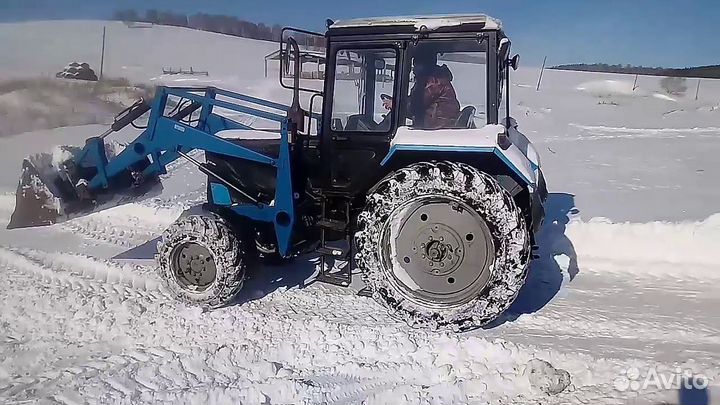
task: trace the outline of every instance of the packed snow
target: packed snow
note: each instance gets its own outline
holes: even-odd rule
[[[456,26],[464,24],[483,24],[488,29],[501,29],[503,25],[501,21],[486,15],[449,15],[445,16],[422,17],[414,16],[405,16],[383,17],[364,18],[338,21],[331,25],[330,29],[371,26],[411,25],[418,29],[424,27],[429,30],[435,30],[439,28]]]
[[[356,290],[310,284],[317,264],[313,257],[300,257],[288,266],[256,269],[233,305],[207,313],[175,303],[160,286],[152,260],[120,261],[113,258],[154,239],[185,210],[205,201],[205,177],[181,160],[170,165],[159,196],[44,228],[0,232],[0,403],[255,404],[503,404],[526,403],[561,404],[711,404],[720,399],[720,265],[713,253],[720,244],[720,164],[720,81],[703,80],[696,101],[694,78],[683,95],[665,93],[658,78],[640,76],[633,92],[634,76],[546,70],[539,92],[535,90],[540,69],[522,67],[512,76],[512,114],[540,155],[550,192],[546,222],[538,237],[539,249],[518,300],[502,318],[486,329],[463,334],[412,329],[390,316],[371,299],[355,295]],[[263,57],[277,48],[276,44],[170,27],[132,29],[115,22],[67,21],[0,24],[0,82],[50,76],[73,60],[99,64],[99,43],[103,25],[108,26],[107,76],[127,78],[132,84],[170,83],[189,79],[161,74],[163,65],[210,71],[210,75],[196,80],[284,103],[290,95],[277,84],[276,65],[265,79]],[[0,220],[9,221],[22,159],[33,152],[51,152],[57,144],[79,145],[107,129],[102,125],[80,125],[0,136]],[[126,142],[138,132],[128,127],[112,139]],[[13,125],[0,114],[0,131]],[[682,387],[690,379],[696,387]]]

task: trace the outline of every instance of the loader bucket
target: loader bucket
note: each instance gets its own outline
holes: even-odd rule
[[[138,182],[132,171],[142,171],[150,162],[141,162],[126,172],[113,178],[107,188],[99,190],[89,190],[85,187],[98,171],[92,167],[81,167],[73,160],[81,148],[63,146],[56,148],[53,153],[41,153],[30,156],[23,160],[21,177],[16,192],[16,205],[6,229],[26,228],[50,225],[93,213],[105,209],[157,195],[163,190],[157,176]]]
[[[49,225],[57,222],[62,215],[62,209],[60,200],[50,188],[55,180],[43,175],[34,162],[46,161],[51,162],[50,154],[41,154],[23,159],[21,176],[16,193],[16,205],[7,228],[10,229]]]

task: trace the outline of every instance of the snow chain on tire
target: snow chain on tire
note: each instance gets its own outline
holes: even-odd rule
[[[521,211],[507,192],[491,177],[466,164],[447,162],[428,163],[424,162],[411,165],[391,173],[378,183],[368,194],[366,207],[359,216],[355,238],[357,266],[361,269],[364,282],[372,292],[374,298],[412,326],[461,331],[477,328],[495,319],[511,305],[525,281],[531,250],[527,226]],[[418,197],[434,195],[446,196],[462,200],[482,217],[490,230],[495,250],[494,262],[490,266],[490,278],[486,286],[474,299],[459,305],[423,305],[405,297],[394,283],[389,282],[387,272],[383,270],[383,249],[390,249],[381,243],[381,235],[395,212],[406,202]]]
[[[213,213],[207,213],[203,215],[193,215],[182,217],[165,230],[158,245],[156,259],[159,265],[158,272],[165,285],[177,299],[187,304],[202,307],[207,309],[219,307],[228,303],[238,292],[242,287],[245,275],[246,264],[245,257],[245,246],[227,222],[219,216]],[[193,243],[201,246],[209,251],[215,264],[216,272],[215,278],[211,285],[203,291],[192,291],[182,286],[177,277],[176,271],[173,267],[173,250],[186,243]]]

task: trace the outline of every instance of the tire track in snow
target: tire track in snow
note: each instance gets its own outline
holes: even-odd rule
[[[579,125],[570,123],[569,126],[578,130],[579,134],[572,136],[564,135],[547,137],[545,141],[557,142],[596,141],[611,140],[611,141],[627,139],[679,139],[692,137],[703,138],[716,138],[720,132],[720,128],[716,127],[674,128],[635,128]]]
[[[97,242],[124,247],[132,247],[146,242],[158,236],[164,229],[167,223],[171,223],[182,212],[182,208],[173,208],[169,206],[156,206],[150,203],[133,203],[108,209],[50,226],[41,228],[43,232],[68,232],[93,242]],[[7,223],[15,207],[15,194],[1,194],[0,199],[0,222]]]
[[[139,398],[144,402],[177,403],[199,398],[201,402],[248,402],[349,404],[367,398],[384,402],[432,403],[441,391],[445,402],[486,401],[501,395],[507,398],[542,398],[543,394],[528,392],[528,382],[523,370],[526,362],[537,356],[561,365],[577,377],[575,390],[608,390],[622,363],[606,360],[598,364],[590,356],[561,354],[550,350],[539,351],[531,346],[522,346],[502,340],[489,340],[469,335],[457,335],[413,330],[381,313],[371,301],[345,294],[309,288],[275,293],[260,300],[207,313],[195,309],[167,304],[155,297],[140,297],[141,308],[137,315],[126,319],[127,325],[113,321],[124,302],[109,302],[101,313],[84,312],[111,330],[119,329],[130,336],[133,347],[124,349],[139,352],[131,357],[90,357],[72,360],[69,366],[50,362],[51,374],[30,374],[30,378],[14,378],[0,396],[12,400],[37,399],[39,394],[58,400],[75,397],[104,402],[131,403]],[[0,264],[30,273],[67,273],[105,282],[121,267],[74,255],[1,249]],[[60,333],[59,338],[35,336],[61,345],[68,340],[78,344],[98,342],[92,335],[79,339],[73,331],[48,329],[49,333]],[[76,319],[73,300],[61,303],[69,307],[61,313],[36,313],[37,316],[66,316]],[[81,284],[60,277],[59,288],[82,288]],[[82,324],[67,324],[69,328],[84,329]],[[111,267],[106,274],[93,268]],[[11,359],[20,353],[2,353]],[[588,373],[595,377],[592,381],[583,380]],[[125,291],[109,290],[110,294],[119,295]]]
[[[530,315],[524,315],[513,322],[511,333],[516,330],[524,334],[546,336],[595,340],[599,342],[625,340],[634,344],[641,342],[647,345],[665,344],[669,342],[678,347],[704,347],[706,351],[720,350],[720,330],[707,324],[699,324],[686,320],[673,320],[645,312],[632,313],[624,310],[627,308],[616,308],[612,310],[605,310],[588,305],[593,310],[583,310],[574,305],[559,302],[552,306]]]
[[[515,381],[518,386],[526,386],[521,366],[533,356],[533,352],[507,343],[497,343],[477,338],[412,330],[380,313],[367,317],[377,309],[356,297],[307,289],[275,294],[269,306],[263,299],[244,306],[206,313],[194,309],[170,306],[150,297],[141,297],[139,314],[127,319],[128,326],[113,320],[125,301],[107,303],[104,311],[95,313],[83,308],[84,316],[94,319],[110,331],[119,329],[133,337],[129,341],[143,343],[139,356],[146,358],[118,368],[101,359],[94,358],[72,363],[66,374],[64,366],[49,364],[55,382],[48,381],[42,373],[30,379],[13,379],[11,388],[2,395],[17,401],[37,387],[44,387],[48,396],[76,395],[81,398],[108,398],[119,399],[144,397],[144,402],[183,401],[205,393],[211,386],[222,391],[210,391],[224,399],[243,398],[249,402],[265,402],[266,396],[274,403],[351,403],[362,397],[393,398],[394,387],[403,387],[412,392],[462,379]],[[78,275],[89,275],[92,281],[97,273],[84,269],[97,266],[97,261],[79,262],[75,256],[49,254],[35,251],[21,252],[4,249],[0,253],[3,265],[34,274],[73,272]],[[49,338],[51,342],[93,343],[84,334],[83,325],[62,323],[75,330],[57,330],[61,339]],[[67,278],[58,277],[48,288],[88,288]],[[62,313],[80,323],[75,307],[77,301],[67,300],[61,304],[69,307]],[[172,361],[153,355],[169,348],[179,355],[168,354]],[[289,316],[289,307],[304,307],[299,316]],[[36,312],[39,321],[44,316],[56,317],[63,314]],[[465,359],[462,367],[452,366],[454,357]],[[125,295],[125,290],[109,290],[111,295]],[[515,370],[501,375],[499,369]],[[330,312],[338,314],[336,318],[325,316]],[[306,316],[305,311],[314,312],[314,316]],[[321,376],[335,376],[335,381]]]
[[[661,222],[639,223],[614,223],[607,219],[595,218],[589,221],[571,221],[567,226],[563,235],[553,241],[554,245],[570,244],[577,256],[578,266],[585,267],[580,269],[606,274],[630,275],[634,277],[675,278],[685,279],[690,278],[703,280],[720,278],[720,265],[714,252],[720,244],[720,214],[715,214],[702,221],[690,221],[678,223]],[[551,253],[558,252],[568,254],[565,246],[540,246]]]
[[[720,290],[715,282],[720,278],[720,267],[713,253],[720,242],[720,215],[714,215],[704,221],[635,223],[616,223],[600,218],[585,222],[573,220],[561,229],[565,232],[552,237],[553,224],[547,224],[542,233],[538,260],[532,262],[528,283],[521,294],[521,307],[516,314],[508,314],[512,321],[492,333],[512,336],[514,340],[544,342],[551,345],[561,336],[561,346],[585,348],[606,345],[618,352],[625,351],[628,356],[648,358],[681,351],[692,349],[699,353],[716,353],[720,348],[720,332],[709,308],[717,307]],[[550,242],[542,244],[542,238]]]
[[[79,235],[86,239],[107,244],[130,248],[148,241],[157,236],[158,232],[140,227],[125,226],[121,227],[114,225],[112,221],[107,219],[107,217],[97,216],[99,217],[89,217],[76,219],[60,225],[60,229]]]
[[[187,193],[167,200],[156,198],[152,200],[127,204],[101,211],[56,225],[62,230],[78,234],[90,240],[123,247],[134,247],[142,244],[157,237],[187,209],[205,202],[205,194],[204,190]]]
[[[61,403],[85,403],[89,402],[136,403],[136,398],[141,397],[153,403],[184,403],[191,399],[200,397],[211,402],[213,397],[233,397],[238,400],[233,403],[265,403],[266,396],[259,387],[272,384],[274,390],[315,399],[320,403],[323,395],[316,387],[291,379],[278,379],[277,374],[283,374],[277,366],[268,362],[245,363],[236,361],[228,351],[243,349],[235,346],[226,347],[219,352],[225,358],[219,358],[218,353],[193,351],[185,353],[162,349],[137,347],[112,350],[109,354],[106,348],[99,347],[89,352],[86,348],[71,346],[61,357],[46,366],[53,371],[41,373],[33,378],[19,378],[0,388],[0,400],[21,402],[36,400],[40,398],[53,399]]]
[[[9,270],[18,270],[30,275],[37,277],[43,282],[49,282],[61,285],[69,285],[73,288],[83,289],[96,293],[122,294],[152,299],[164,297],[160,290],[160,282],[156,279],[147,277],[151,272],[143,269],[139,266],[120,265],[98,260],[85,256],[60,253],[50,253],[27,249],[17,249],[0,247],[0,265]]]
[[[161,234],[165,228],[177,218],[182,212],[182,208],[161,207],[150,204],[132,203],[71,220],[57,225],[62,229],[81,235],[88,239],[125,247],[133,247],[153,239]]]
[[[207,391],[224,399],[255,395],[261,403],[266,397],[280,401],[295,402],[301,397],[313,403],[352,403],[361,398],[392,398],[398,392],[419,395],[430,395],[423,387],[438,387],[451,381],[474,381],[485,389],[458,401],[491,399],[496,394],[515,398],[523,393],[494,392],[486,387],[528,384],[521,373],[525,360],[539,353],[556,365],[570,369],[572,376],[594,373],[596,380],[577,387],[578,391],[587,390],[602,393],[612,392],[610,376],[617,376],[623,361],[611,360],[599,369],[583,367],[577,363],[592,364],[593,357],[564,356],[556,352],[539,351],[536,347],[486,341],[472,352],[494,352],[500,347],[515,347],[510,354],[470,361],[470,365],[461,367],[453,358],[473,358],[459,348],[470,339],[464,336],[443,343],[443,336],[412,330],[386,316],[373,301],[342,293],[305,289],[274,293],[257,301],[215,313],[197,314],[194,309],[161,311],[163,300],[132,293],[142,299],[145,309],[157,317],[151,330],[158,334],[170,333],[169,340],[178,340],[183,346],[192,347],[199,341],[211,346],[199,349],[203,353],[231,336],[240,343],[235,350],[250,350],[252,357],[243,362],[249,375],[256,373],[252,367],[281,367],[275,375],[252,380],[241,376],[239,384],[249,390],[238,389],[233,383],[208,380],[186,360],[182,363],[160,361],[151,356],[148,361],[161,363],[168,377],[153,377],[150,372],[140,381],[117,380],[118,369],[91,375],[96,394],[88,394],[88,398],[102,398],[101,393],[113,392],[118,397],[144,395],[158,402],[165,401],[161,393],[171,392],[173,400],[186,400]],[[23,268],[27,274],[60,274],[53,283],[78,288],[89,288],[73,280],[77,276],[88,277],[90,286],[96,278],[93,268],[103,262],[84,256],[85,261],[77,261],[78,256],[14,249],[2,249],[0,259],[4,267]],[[573,315],[566,307],[557,312],[543,313],[534,327],[551,334],[561,312],[570,322],[562,327],[566,330],[577,329],[590,336],[603,336],[603,331],[593,327],[579,328],[571,322],[609,326],[608,338],[613,339],[626,332],[633,323],[623,321],[623,328],[613,328],[612,312],[601,321],[588,312]],[[583,244],[593,240],[582,235],[601,234],[601,228],[580,230],[574,239],[580,260],[592,258],[602,265],[611,259],[613,245],[605,245],[605,250],[587,247]],[[124,289],[102,288],[113,278],[100,275],[100,287],[91,290],[100,294],[123,295]],[[641,269],[645,259],[656,247],[643,245],[637,267]],[[629,231],[613,224],[608,240],[615,240],[617,230]],[[658,234],[670,233],[676,236],[681,229],[670,226]],[[276,383],[279,391],[263,392],[261,387]],[[148,347],[159,347],[168,339],[148,341]],[[79,393],[82,388],[71,382],[56,387],[74,387]],[[173,379],[172,369],[179,369],[180,380]],[[326,375],[338,375],[338,381],[327,381]],[[137,362],[126,370],[137,374]],[[304,383],[292,378],[297,373],[303,376]],[[658,272],[639,273],[656,278]],[[618,275],[627,274],[628,270],[615,270]],[[118,308],[108,307],[109,315]],[[418,396],[416,403],[428,399]],[[308,364],[307,359],[311,359],[318,364]],[[510,374],[498,372],[509,368]],[[186,322],[175,325],[186,316]],[[573,234],[571,224],[567,234]],[[106,264],[114,269],[122,267]],[[291,354],[283,353],[289,347]],[[702,258],[693,261],[704,263]]]

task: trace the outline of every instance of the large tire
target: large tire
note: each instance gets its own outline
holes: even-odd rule
[[[181,302],[207,309],[216,308],[227,304],[241,289],[244,281],[246,265],[244,244],[226,221],[216,214],[208,213],[201,215],[191,215],[180,218],[163,233],[156,257],[159,267],[158,272],[168,290]]]
[[[357,266],[362,270],[362,277],[374,298],[412,326],[460,331],[474,329],[493,321],[511,305],[525,281],[531,251],[529,232],[522,213],[508,193],[491,177],[466,164],[446,162],[430,163],[422,162],[397,170],[384,178],[369,193],[364,211],[359,216],[355,238]],[[408,240],[404,235],[416,235],[415,240]]]

